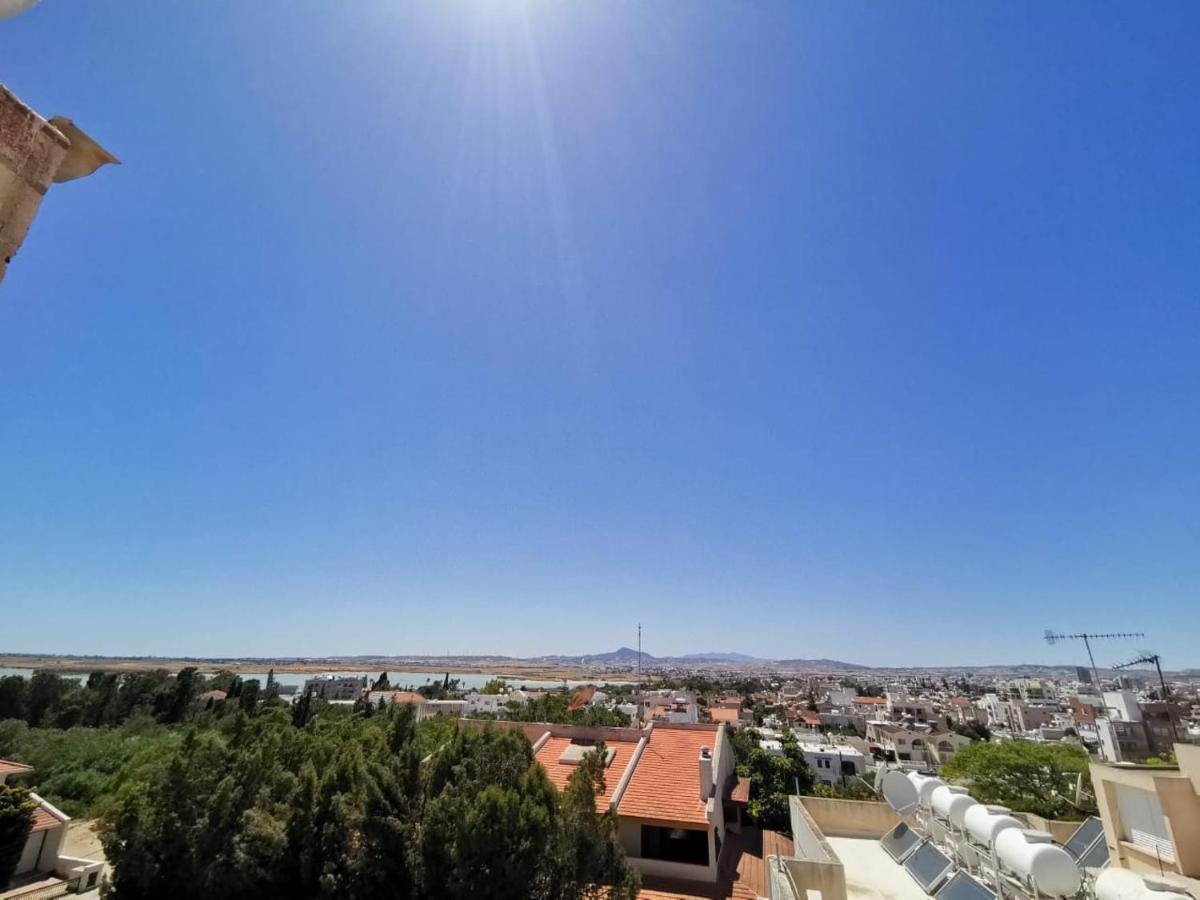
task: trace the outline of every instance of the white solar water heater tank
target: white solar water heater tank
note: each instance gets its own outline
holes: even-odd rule
[[[1191,900],[1191,895],[1176,889],[1171,885],[1152,876],[1144,876],[1126,869],[1109,867],[1100,872],[1096,880],[1094,889],[1097,900]]]
[[[994,840],[994,849],[997,857],[1011,871],[1035,884],[1039,893],[1055,897],[1069,897],[1076,893],[1081,883],[1081,874],[1075,862],[1065,850],[1053,844],[1050,834],[1044,832],[1009,828],[997,833]]]
[[[916,772],[910,772],[907,777],[917,789],[919,805],[926,809],[930,809],[931,796],[935,789],[946,784],[941,778],[926,776]]]
[[[979,804],[975,799],[969,796],[966,788],[953,785],[940,785],[931,794],[931,804],[935,814],[950,821],[951,825],[957,829],[962,829],[964,815],[968,809]]]
[[[1009,810],[1004,807],[978,804],[965,810],[964,817],[964,826],[967,832],[983,844],[991,846],[999,832],[1010,829],[1023,829],[1025,825],[1009,814]]]

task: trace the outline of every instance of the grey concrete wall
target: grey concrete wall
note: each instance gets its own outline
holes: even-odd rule
[[[821,900],[847,900],[847,891],[844,866],[808,808],[808,801],[814,798],[791,796],[788,801],[793,834],[794,856],[780,860],[802,896],[811,896],[810,891],[820,891]]]

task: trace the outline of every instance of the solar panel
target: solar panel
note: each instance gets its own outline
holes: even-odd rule
[[[880,843],[888,854],[897,862],[902,862],[921,840],[921,837],[904,822],[899,822],[880,839]]]
[[[1064,849],[1077,861],[1091,848],[1097,838],[1103,836],[1103,826],[1101,820],[1096,817],[1089,817],[1079,826],[1064,845]]]
[[[938,890],[935,896],[936,900],[995,900],[995,894],[988,888],[964,871],[958,871]]]
[[[932,844],[925,840],[904,861],[904,866],[926,893],[932,893],[952,868],[952,862]]]
[[[1102,833],[1084,853],[1077,862],[1081,868],[1100,868],[1109,862],[1109,847]]]

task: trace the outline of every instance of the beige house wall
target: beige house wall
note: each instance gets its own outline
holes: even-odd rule
[[[820,831],[826,835],[845,837],[878,838],[900,821],[900,817],[884,802],[834,799],[807,796],[802,798],[803,805]]]
[[[1147,792],[1156,796],[1163,812],[1176,857],[1175,864],[1163,863],[1164,868],[1192,878],[1200,877],[1200,752],[1200,748],[1175,745],[1181,768],[1092,763],[1091,775],[1110,853],[1111,864],[1150,874],[1158,873],[1160,863],[1155,854],[1136,847],[1126,839],[1127,829],[1122,819],[1117,798],[1117,787],[1121,786]]]

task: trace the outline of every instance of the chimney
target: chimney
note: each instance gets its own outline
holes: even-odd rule
[[[699,785],[701,801],[707,801],[713,792],[713,762],[710,747],[704,746],[700,749],[698,764],[699,764]]]

